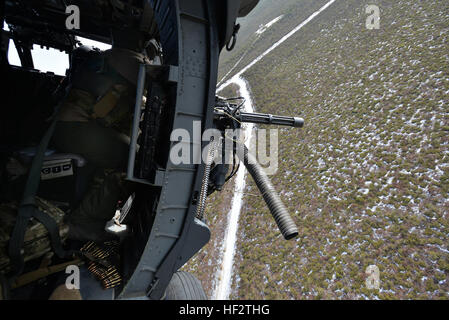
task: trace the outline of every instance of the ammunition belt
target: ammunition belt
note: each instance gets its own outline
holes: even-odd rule
[[[88,269],[101,283],[104,289],[112,288],[118,286],[122,283],[122,278],[116,265],[116,263],[118,256],[118,241],[111,241],[100,244],[90,241],[83,246],[80,251],[90,262],[88,264]]]

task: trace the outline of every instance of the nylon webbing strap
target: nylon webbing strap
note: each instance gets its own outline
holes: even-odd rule
[[[31,217],[35,218],[45,226],[49,234],[52,247],[57,256],[63,258],[72,252],[67,252],[62,248],[61,241],[59,234],[59,229],[54,219],[49,216],[32,205],[25,205],[20,207],[15,227],[9,245],[9,254],[13,268],[14,276],[21,274],[23,270],[24,264],[23,258],[21,253],[21,249],[23,245],[25,235],[29,220]]]
[[[35,200],[34,198],[39,188],[42,165],[44,158],[45,152],[48,146],[50,140],[53,134],[57,120],[55,118],[48,129],[41,141],[36,154],[33,160],[29,175],[26,183],[24,193],[22,198],[21,207],[25,205],[35,205]]]
[[[8,249],[12,267],[11,277],[19,276],[22,272],[24,267],[24,260],[21,252],[28,223],[31,217],[34,217],[45,226],[49,234],[53,250],[61,259],[72,252],[65,252],[61,244],[59,233],[59,229],[55,221],[45,213],[38,210],[35,203],[35,196],[38,190],[41,178],[41,170],[44,158],[45,152],[55,129],[57,119],[55,116],[53,121],[42,139],[32,163],[25,187],[24,193],[18,211],[17,219],[9,243]],[[59,107],[59,105],[56,109],[55,115]]]
[[[12,267],[11,276],[16,276],[21,274],[23,270],[24,265],[24,261],[21,253],[21,249],[23,245],[25,233],[27,228],[28,222],[32,215],[32,211],[36,208],[32,205],[20,206],[18,212],[17,219],[9,243],[9,255]]]
[[[53,250],[58,257],[63,258],[72,253],[71,252],[65,251],[62,246],[60,237],[59,233],[59,229],[57,224],[53,218],[44,212],[41,211],[34,207],[33,216],[35,218],[45,226],[49,234],[50,239]]]

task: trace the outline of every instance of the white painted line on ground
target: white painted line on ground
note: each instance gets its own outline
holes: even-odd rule
[[[337,0],[332,0],[322,7],[303,22],[275,43],[258,57],[245,67],[232,78],[221,85],[217,91],[219,91],[231,83],[234,82],[234,78],[240,77],[241,75],[267,55],[276,48],[292,36],[320,14]]]
[[[238,223],[243,200],[243,192],[245,188],[245,183],[246,169],[244,165],[240,165],[235,180],[234,194],[231,205],[231,209],[228,214],[226,231],[222,249],[223,257],[221,267],[218,276],[218,283],[213,296],[215,300],[225,300],[229,298],[232,280],[232,271],[237,237]],[[246,99],[244,107],[246,112],[253,112],[253,102],[247,86],[247,82],[242,78],[238,78],[235,83],[240,87],[240,95]],[[248,147],[251,139],[254,124],[249,123],[244,125],[245,127],[245,141]]]

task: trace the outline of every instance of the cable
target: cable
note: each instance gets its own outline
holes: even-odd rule
[[[294,221],[287,210],[264,170],[249,151],[247,147],[243,144],[239,144],[239,152],[244,152],[243,155],[239,154],[239,156],[256,184],[257,187],[261,193],[271,213],[277,224],[279,229],[286,240],[294,239],[299,234],[298,229]]]

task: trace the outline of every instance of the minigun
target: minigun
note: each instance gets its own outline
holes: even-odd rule
[[[254,180],[281,232],[285,239],[288,240],[295,238],[298,234],[298,229],[294,221],[289,214],[286,208],[261,165],[257,161],[255,156],[251,154],[245,144],[238,141],[233,137],[227,137],[224,132],[228,129],[236,129],[240,128],[242,123],[266,124],[288,126],[299,128],[303,127],[304,123],[304,119],[297,117],[292,117],[258,113],[242,112],[241,109],[244,105],[245,99],[241,97],[229,99],[217,97],[214,112],[214,123],[216,128],[223,132],[223,140],[232,139],[234,157],[236,153]],[[225,176],[229,168],[226,164],[217,164],[210,172],[209,187],[213,189],[220,190],[224,183],[230,179],[239,170],[233,167],[230,175],[226,178]],[[239,104],[231,102],[240,100]]]
[[[303,127],[304,123],[304,119],[297,117],[293,117],[274,115],[270,114],[256,113],[238,112],[236,113],[236,117],[239,121],[248,123],[261,124],[288,126],[299,128]]]
[[[237,124],[230,126],[233,128],[238,128],[240,127],[239,123],[246,123],[263,124],[287,126],[301,128],[304,126],[304,119],[299,117],[293,117],[251,112],[242,112],[240,110],[244,103],[245,99],[242,97],[226,99],[217,96],[214,114],[214,118],[216,125],[218,124],[217,128],[222,128],[223,126],[229,127],[229,120],[237,120]],[[241,100],[241,104],[233,104],[228,101]]]

